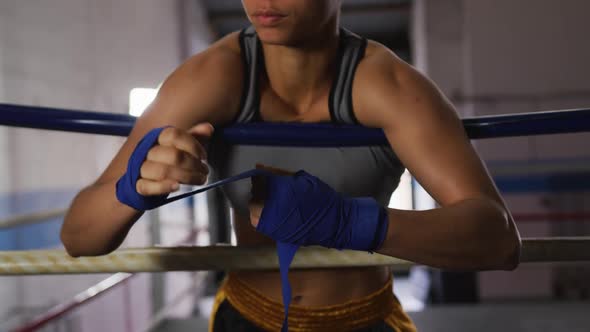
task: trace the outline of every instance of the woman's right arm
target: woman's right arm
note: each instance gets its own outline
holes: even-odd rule
[[[138,120],[129,136],[107,168],[94,183],[80,191],[73,201],[65,218],[61,231],[61,239],[68,253],[73,256],[87,256],[107,254],[120,246],[131,227],[142,216],[141,212],[119,202],[116,196],[116,182],[125,173],[128,159],[143,136],[153,128],[165,126],[173,126],[162,131],[156,145],[148,152],[148,157],[141,167],[141,176],[137,183],[136,190],[143,195],[154,195],[170,193],[176,190],[178,183],[189,184],[201,184],[206,181],[207,168],[200,160],[205,158],[199,138],[205,138],[213,132],[212,125],[227,123],[233,118],[239,106],[242,86],[242,68],[239,50],[226,45],[229,39],[236,37],[231,35],[206,51],[190,59],[176,70],[163,84],[156,99]]]

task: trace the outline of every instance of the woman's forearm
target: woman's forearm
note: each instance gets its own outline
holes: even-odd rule
[[[424,211],[388,210],[389,226],[386,238],[378,252],[388,255],[439,268],[458,270],[514,269],[518,265],[520,250],[520,237],[508,212],[498,204],[489,199],[471,199],[440,208]]]
[[[106,254],[116,249],[123,241],[132,225],[141,217],[142,213],[122,204],[116,199],[115,188],[115,181],[91,185],[79,193],[74,200],[65,218],[61,231],[61,239],[68,253],[73,256],[90,256]]]

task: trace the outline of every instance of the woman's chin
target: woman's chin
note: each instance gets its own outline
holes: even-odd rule
[[[271,45],[291,46],[295,44],[293,40],[294,38],[287,32],[281,29],[273,28],[257,28],[257,33],[258,37],[264,44]]]

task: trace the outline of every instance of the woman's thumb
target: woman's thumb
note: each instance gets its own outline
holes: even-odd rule
[[[189,129],[188,132],[196,138],[198,139],[205,138],[210,138],[214,132],[214,128],[211,124],[207,122],[203,122],[196,125]]]

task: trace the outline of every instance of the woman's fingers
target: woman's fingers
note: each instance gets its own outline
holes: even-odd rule
[[[214,127],[209,123],[205,122],[206,123],[201,123],[194,126],[188,130],[188,133],[198,140],[202,143],[203,143],[207,142],[209,138],[213,135],[214,131]]]
[[[252,225],[252,226],[257,227],[264,205],[263,203],[258,202],[258,203],[251,201],[249,205],[250,215],[250,221]]]
[[[163,146],[154,146],[148,153],[146,160],[147,161],[155,162],[180,168],[190,171],[199,172],[207,175],[209,171],[208,167],[201,160],[186,152],[170,146]]]
[[[181,184],[200,185],[206,183],[210,168],[202,161],[206,158],[206,152],[199,139],[205,140],[213,134],[213,127],[206,122],[195,126],[187,131],[178,128],[170,127],[163,129],[158,137],[158,143],[149,150],[145,160],[140,167],[140,178],[136,183],[136,189],[139,194],[146,196],[168,194],[177,190]]]
[[[136,183],[136,191],[140,194],[144,196],[148,196],[163,195],[179,190],[179,184],[172,180],[155,181],[151,180],[143,179],[139,179]]]
[[[191,155],[196,159],[206,159],[206,152],[204,148],[200,142],[192,135],[188,132],[174,127],[170,127],[163,130],[160,135],[158,139],[158,145],[163,146],[173,147],[177,149],[185,152]]]
[[[140,170],[140,178],[153,181],[160,181],[171,180],[178,183],[193,185],[201,185],[205,183],[207,179],[207,174],[196,170],[191,171],[183,168],[147,160],[143,164]]]

